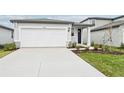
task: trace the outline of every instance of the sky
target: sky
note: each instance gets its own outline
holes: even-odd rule
[[[13,28],[13,24],[8,20],[13,19],[39,19],[43,18],[54,19],[63,20],[70,21],[79,22],[85,19],[85,18],[92,17],[102,17],[113,18],[119,16],[117,15],[0,15],[0,25],[8,26],[9,27]]]

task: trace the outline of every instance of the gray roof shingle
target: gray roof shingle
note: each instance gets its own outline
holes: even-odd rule
[[[84,24],[75,22],[73,25],[79,27],[86,28],[87,27],[91,27],[95,25],[93,24]]]
[[[23,23],[30,23],[28,22],[33,23],[43,23],[41,22],[46,23],[61,23],[65,24],[63,23],[70,24],[68,23],[73,23],[75,22],[61,20],[49,19],[14,19],[9,21],[11,22],[14,23],[12,22]]]
[[[2,28],[12,31],[14,31],[14,29],[6,26],[0,25],[0,28]]]
[[[112,20],[112,18],[99,17],[89,17],[80,22],[81,23],[82,23],[90,19],[94,19],[101,20]]]
[[[48,19],[13,19],[15,20],[10,20],[10,22],[14,23],[12,22],[23,23],[54,23],[67,24],[73,24],[74,26],[78,26],[87,27],[94,26],[91,24],[84,24],[76,22],[66,21],[62,20]]]

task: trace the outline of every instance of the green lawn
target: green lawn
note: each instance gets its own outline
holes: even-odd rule
[[[104,54],[89,52],[81,52],[79,56],[91,65],[93,66],[107,76],[112,76],[117,77],[124,76],[124,55],[116,55],[108,54]]]
[[[0,58],[1,58],[7,55],[13,51],[8,51],[0,50]]]
[[[123,52],[124,54],[124,49],[119,48],[115,47],[113,47],[112,46],[111,51],[119,52]]]

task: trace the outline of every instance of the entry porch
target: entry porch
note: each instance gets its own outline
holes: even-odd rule
[[[88,24],[74,23],[76,24],[73,24],[71,32],[71,41],[72,43],[76,43],[78,45],[87,46],[85,47],[90,47],[91,45],[91,32],[90,28],[94,25]],[[83,34],[86,33],[88,34]]]

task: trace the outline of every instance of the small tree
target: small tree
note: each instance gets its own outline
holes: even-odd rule
[[[111,53],[112,40],[112,23],[110,23],[110,24],[107,31],[105,31],[103,39],[103,51],[110,51]],[[106,45],[107,46],[107,50],[106,47]],[[107,44],[108,44],[109,45],[107,45]],[[108,50],[108,48],[109,48],[109,49]]]
[[[124,43],[121,43],[121,44],[120,48],[123,49],[124,49]]]

